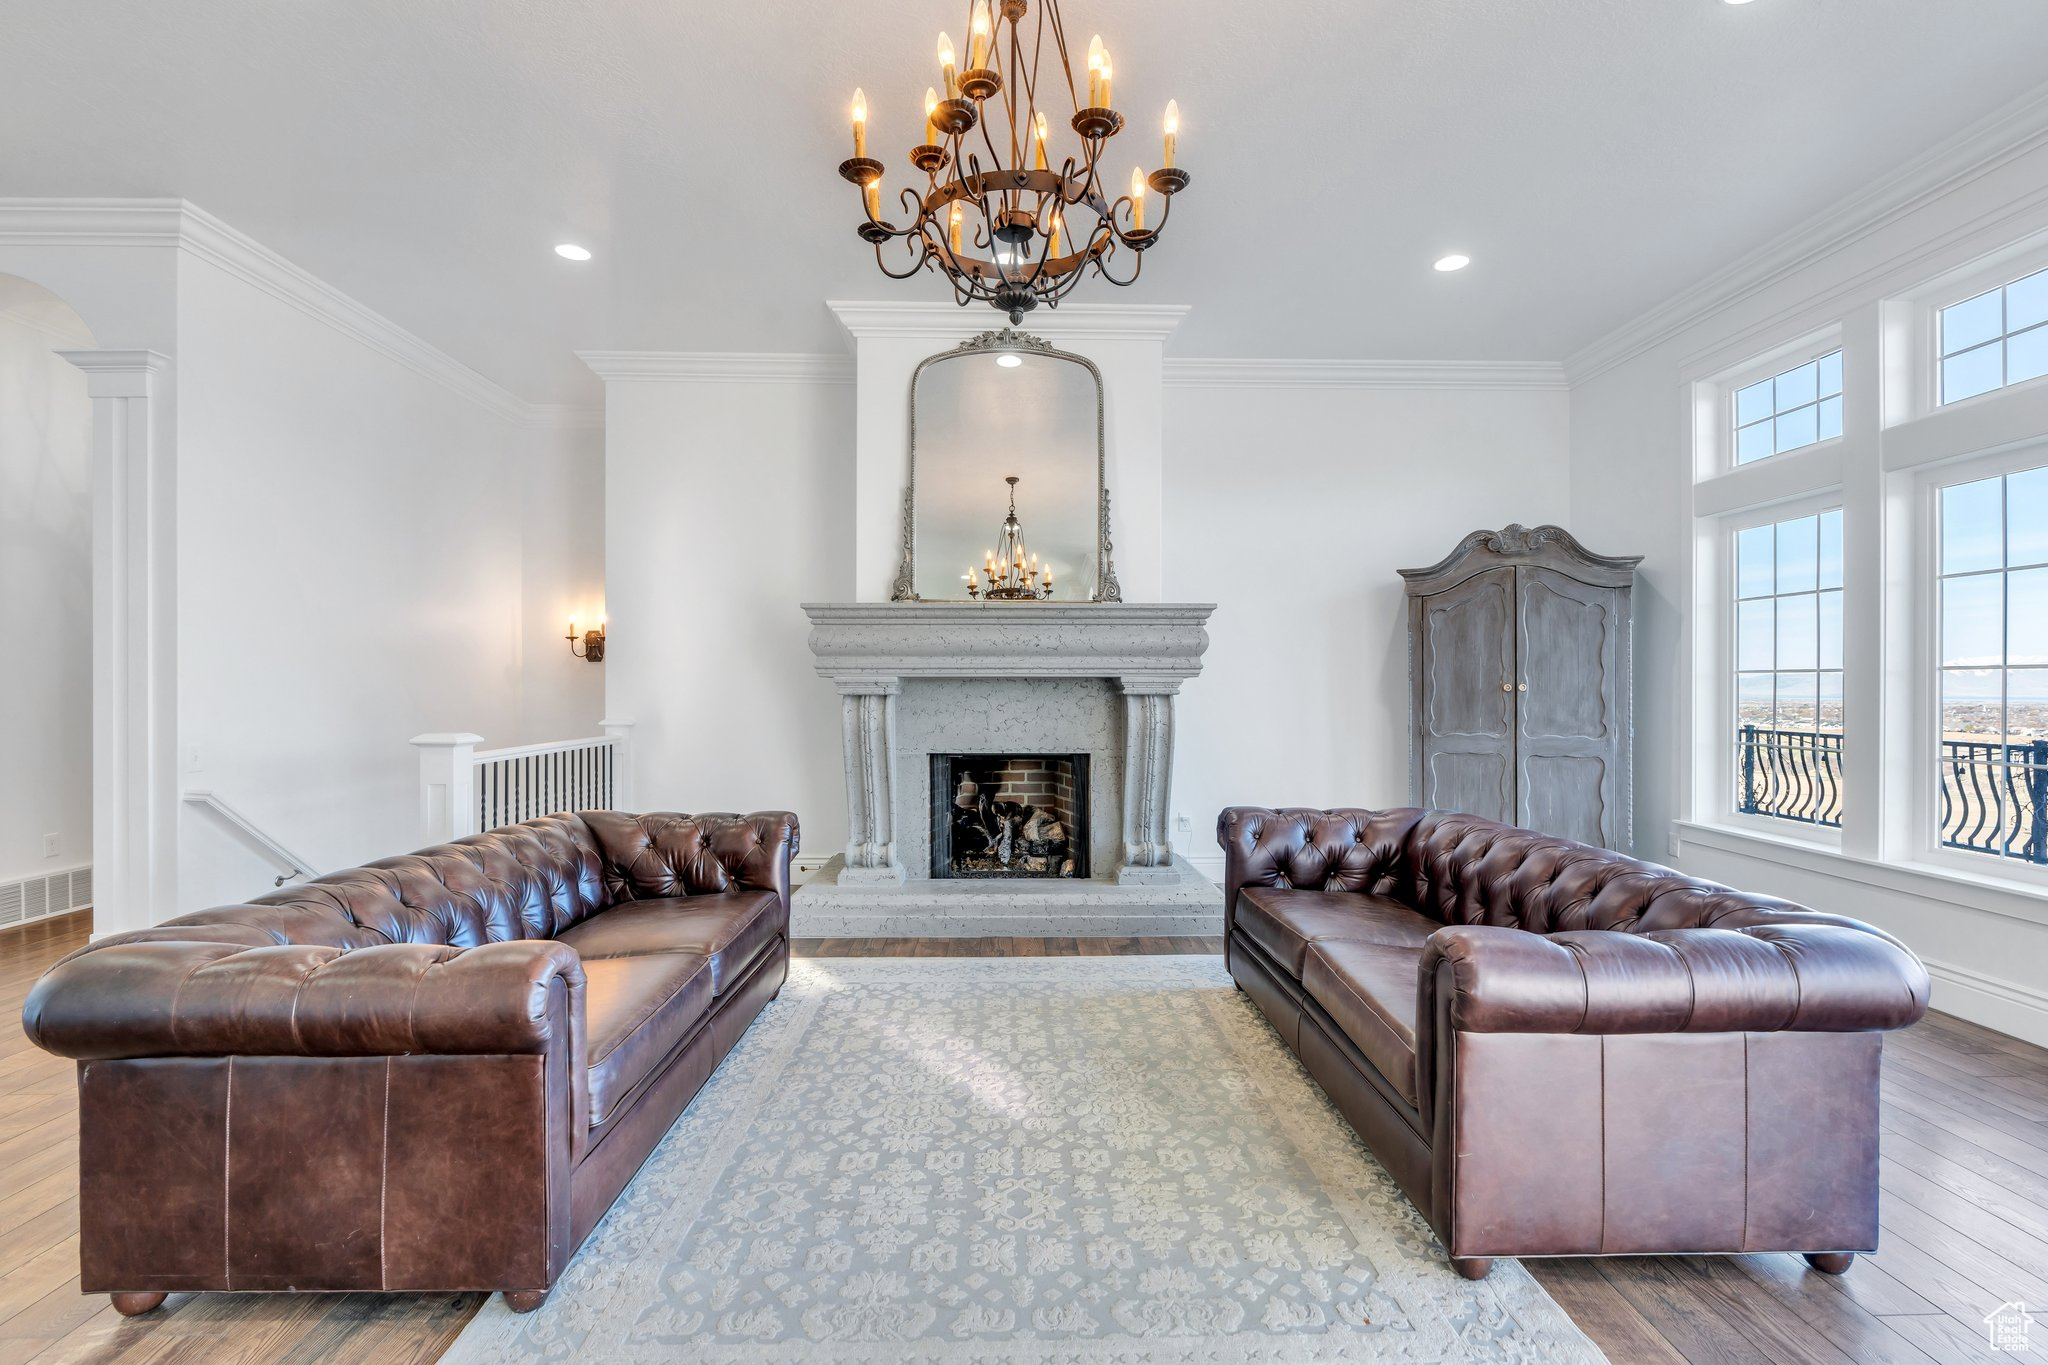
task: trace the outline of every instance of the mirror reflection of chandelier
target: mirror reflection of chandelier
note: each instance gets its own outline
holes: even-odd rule
[[[1016,510],[1016,487],[1020,481],[1019,476],[1007,476],[1006,481],[1010,487],[1009,510],[1002,525],[998,549],[985,552],[985,564],[980,572],[986,579],[985,584],[972,567],[964,577],[970,599],[1012,601],[1050,599],[1053,589],[1052,569],[1049,564],[1040,569],[1036,555],[1029,552],[1025,544]]]
[[[854,156],[839,166],[840,175],[859,188],[865,212],[856,232],[874,246],[883,273],[902,280],[934,267],[950,281],[959,304],[982,300],[1007,313],[1013,325],[1040,303],[1054,308],[1089,269],[1116,285],[1131,285],[1165,224],[1172,198],[1189,184],[1189,175],[1174,164],[1180,112],[1173,101],[1165,109],[1162,166],[1148,174],[1134,166],[1127,194],[1102,164],[1109,142],[1125,125],[1113,102],[1113,65],[1099,35],[1090,42],[1081,83],[1055,0],[971,0],[965,68],[948,35],[940,34],[937,53],[943,87],[925,91],[922,139],[907,156],[925,182],[905,189],[885,220],[882,192],[885,164],[867,155],[867,98],[857,89],[852,106]],[[1075,151],[1052,145],[1063,125],[1078,139]],[[893,268],[884,248],[902,242],[901,269]],[[1156,220],[1147,224],[1147,190],[1160,202]],[[1121,254],[1130,263],[1111,268]]]

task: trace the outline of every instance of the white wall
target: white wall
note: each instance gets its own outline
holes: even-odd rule
[[[853,600],[853,387],[845,382],[671,380],[611,381],[606,406],[606,592],[610,623],[605,671],[607,715],[634,721],[636,803],[644,809],[719,810],[791,809],[800,814],[805,852],[822,855],[842,849],[847,836],[838,697],[814,671],[802,602]]]
[[[281,842],[330,871],[418,846],[417,755],[407,741],[418,732],[476,730],[493,746],[595,732],[596,668],[568,659],[565,642],[546,649],[539,617],[562,611],[557,595],[596,597],[595,492],[580,471],[595,472],[588,433],[538,433],[206,258],[184,252],[179,269],[179,786],[213,790]],[[269,886],[268,866],[209,816],[189,806],[180,811],[179,908],[187,910],[244,898]],[[529,698],[523,664],[531,654],[537,681]]]
[[[1175,847],[1212,873],[1221,867],[1213,832],[1218,811],[1233,804],[1393,806],[1408,801],[1407,660],[1401,568],[1433,564],[1474,529],[1566,521],[1567,396],[1563,389],[1395,388],[1362,385],[1272,386],[1284,373],[1255,388],[1174,383],[1167,390],[1165,513],[1167,600],[1216,602],[1204,672],[1181,692],[1173,805]],[[1633,530],[1587,536],[1601,553],[1634,553],[1646,548]]]
[[[606,612],[604,588],[604,536],[605,496],[603,431],[595,422],[571,426],[545,426],[526,433],[520,482],[523,592],[520,743],[597,735],[604,704],[605,664],[590,664],[572,655],[566,638],[570,618],[577,619],[579,632],[594,627]]]
[[[0,275],[0,635],[9,661],[0,702],[0,883],[91,863],[91,755],[91,463],[92,409],[84,374],[53,351],[92,345],[92,338],[75,312],[54,296],[23,280]],[[55,855],[46,855],[43,840],[57,835]]]
[[[2048,130],[2028,126],[2002,141],[1995,130],[1975,132],[1825,220],[1789,235],[1573,361],[1571,503],[1574,527],[1600,544],[1632,542],[1647,552],[1637,596],[1637,841],[1642,855],[1664,860],[1672,847],[1672,822],[1685,816],[1683,769],[1691,719],[1685,714],[1686,642],[1692,633],[1686,585],[1693,530],[1686,511],[1691,467],[1689,408],[1681,381],[1715,356],[1763,353],[1834,322],[1868,316],[1874,305],[2048,227]],[[1884,859],[1866,851],[1860,859],[1793,858],[1760,844],[1717,839],[1715,848],[1687,842],[1675,860],[1688,871],[1869,920],[1900,936],[1927,960],[1936,977],[1935,1006],[2048,1044],[2048,897],[1974,890],[1958,882],[1883,873]],[[1882,657],[1868,634],[1848,642],[1852,655]],[[1851,561],[1850,593],[1869,592],[1875,575],[1858,579]]]

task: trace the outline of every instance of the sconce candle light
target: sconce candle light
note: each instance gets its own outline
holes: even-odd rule
[[[602,662],[605,651],[606,635],[602,618],[596,628],[578,635],[576,619],[571,618],[567,638],[570,644],[572,654],[593,663]],[[577,648],[579,638],[583,647],[580,654]]]

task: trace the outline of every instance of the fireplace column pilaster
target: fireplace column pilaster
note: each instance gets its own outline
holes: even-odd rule
[[[1116,879],[1121,883],[1166,883],[1176,880],[1168,829],[1173,752],[1175,700],[1180,686],[1179,678],[1125,677],[1117,680],[1124,697],[1124,762],[1122,856]]]
[[[898,857],[894,817],[896,773],[896,708],[900,678],[837,679],[842,701],[842,733],[849,830],[845,868],[840,875],[841,883],[902,884],[907,878]]]

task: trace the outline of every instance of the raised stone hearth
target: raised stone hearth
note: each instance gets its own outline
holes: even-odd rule
[[[1221,892],[1171,849],[1169,835],[1175,697],[1182,682],[1199,674],[1211,604],[864,603],[807,605],[817,669],[841,693],[849,833],[847,848],[795,894],[792,931],[796,936],[1213,934],[1221,931]],[[948,754],[1086,755],[1089,877],[932,877],[932,756]]]

